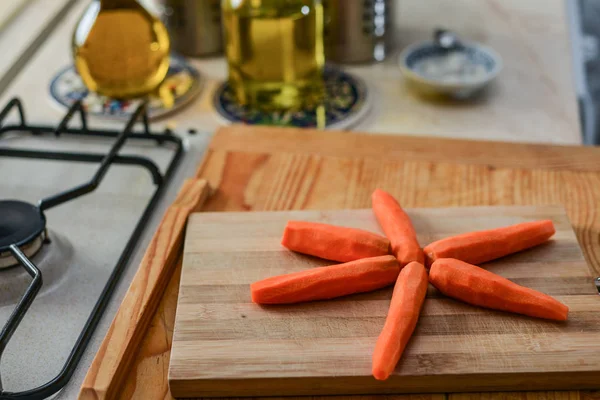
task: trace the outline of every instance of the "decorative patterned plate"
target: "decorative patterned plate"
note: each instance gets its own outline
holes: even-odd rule
[[[69,66],[58,73],[52,81],[49,88],[52,98],[65,107],[70,107],[75,100],[84,99],[83,103],[90,115],[118,119],[127,119],[139,104],[141,100],[116,100],[91,92],[85,87],[74,66]],[[167,76],[159,89],[160,97],[151,96],[148,108],[149,118],[155,119],[176,111],[184,106],[201,92],[203,80],[199,72],[182,58],[171,56],[171,62]]]
[[[324,70],[326,129],[347,129],[357,124],[367,112],[370,104],[367,88],[361,79],[334,67],[328,67]],[[312,128],[317,127],[317,117],[315,108],[299,111],[279,112],[266,112],[250,108],[237,103],[233,92],[229,85],[225,82],[216,89],[213,99],[214,106],[217,111],[227,122],[264,125],[290,126]]]

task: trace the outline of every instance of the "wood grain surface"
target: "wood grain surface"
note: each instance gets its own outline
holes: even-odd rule
[[[95,357],[83,383],[79,396],[81,400],[113,399],[121,393],[121,387],[130,367],[133,358],[150,322],[167,284],[170,280],[181,253],[185,226],[190,213],[199,209],[209,194],[209,187],[206,181],[201,179],[190,179],[185,181],[174,202],[167,210],[143,258],[126,295]]]
[[[215,135],[211,147],[198,171],[198,176],[207,179],[216,190],[203,209],[207,211],[218,211],[363,208],[370,206],[370,193],[376,186],[388,190],[407,207],[435,207],[489,205],[533,205],[561,204],[565,206],[593,275],[600,275],[600,149],[574,146],[543,146],[395,136],[363,135],[345,132],[316,132],[258,127],[231,127],[219,130]],[[127,390],[122,393],[122,399],[172,399],[171,394],[158,391],[146,396],[158,381],[165,388],[167,380],[168,355],[174,322],[178,287],[175,283],[167,289],[144,340],[127,379]],[[551,392],[517,392],[454,394],[447,396],[452,400],[544,400],[600,400],[600,392],[579,391]],[[444,400],[445,395],[410,395],[386,396],[385,399],[420,400]],[[376,400],[379,396],[353,396],[353,400]],[[244,147],[236,144],[240,137],[244,138]]]
[[[325,301],[283,306],[259,306],[251,302],[250,283],[269,277],[299,271],[332,263],[288,251],[279,243],[288,220],[303,220],[364,229],[382,234],[372,210],[312,211],[232,213],[198,213],[191,216],[188,224],[169,375],[170,390],[175,397],[360,394],[371,393],[440,392],[515,389],[527,385],[530,389],[600,387],[600,299],[570,223],[562,206],[470,207],[407,210],[422,245],[457,234],[506,226],[522,222],[549,219],[554,221],[557,232],[550,243],[483,266],[517,283],[554,296],[571,308],[568,323],[557,323],[469,306],[446,298],[431,287],[414,334],[393,375],[383,383],[371,377],[372,352],[387,315],[392,288]]]

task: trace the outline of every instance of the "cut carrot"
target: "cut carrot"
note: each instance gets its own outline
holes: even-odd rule
[[[289,221],[285,228],[281,244],[290,250],[334,261],[347,262],[365,258],[380,256],[389,254],[390,243],[388,239],[380,235],[360,229],[350,228],[312,222],[298,221]]]
[[[402,266],[414,261],[424,264],[424,257],[423,252],[419,245],[414,228],[408,216],[397,201],[388,193],[382,190],[378,189],[372,193],[372,208],[379,223],[391,243],[392,251]]]
[[[425,256],[429,265],[439,258],[455,258],[473,264],[479,264],[539,245],[547,241],[556,231],[551,220],[538,221],[522,223],[506,227],[489,230],[466,233],[440,240],[427,245],[424,249]]]
[[[481,268],[456,259],[438,259],[431,265],[429,280],[434,286],[444,294],[470,304],[493,309],[512,312],[540,318],[563,321],[567,319],[568,313],[568,307],[552,297],[532,289],[521,286],[505,278]]]
[[[368,258],[342,264],[316,268],[268,278],[251,284],[252,301],[261,304],[283,304],[328,299],[356,293],[372,291],[393,284],[397,278],[400,270],[397,260],[392,255]]]
[[[372,368],[372,375],[379,380],[386,380],[395,368],[416,326],[422,305],[424,301],[428,285],[427,273],[424,266],[417,262],[411,262],[402,269],[395,285],[390,306],[384,327],[377,341],[373,355]]]

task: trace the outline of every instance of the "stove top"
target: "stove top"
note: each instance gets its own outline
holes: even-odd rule
[[[159,145],[154,141],[128,139],[97,188],[93,192],[45,210],[46,230],[29,246],[19,246],[41,273],[43,282],[32,304],[7,344],[0,359],[1,399],[16,397],[6,394],[30,390],[53,380],[63,368],[87,320],[156,188],[156,171],[137,165],[145,159],[151,160],[163,176],[173,156],[172,144]],[[38,207],[40,201],[89,182],[97,172],[101,162],[116,140],[116,135],[96,136],[71,134],[53,135],[52,130],[60,125],[67,111],[51,97],[49,88],[56,73],[72,62],[69,44],[73,28],[89,2],[77,0],[57,0],[50,2],[35,0],[0,36],[7,54],[0,62],[0,110],[15,96],[22,100],[29,123],[48,125],[46,131],[35,134],[21,130],[5,130],[0,136],[0,154],[5,149],[20,150],[20,157],[0,156],[0,201],[17,200]],[[76,399],[87,371],[104,337],[166,208],[175,198],[185,178],[193,176],[215,129],[221,125],[210,100],[214,83],[224,78],[225,65],[221,59],[203,60],[188,60],[206,76],[206,85],[199,97],[185,107],[166,117],[152,121],[151,131],[163,133],[167,127],[183,140],[184,156],[147,221],[146,228],[140,232],[111,297],[70,379],[52,399]],[[0,269],[0,329],[2,329],[33,278],[26,268],[20,265]],[[121,133],[127,121],[89,116],[88,127]],[[13,108],[3,125],[19,125],[19,112]],[[69,127],[81,127],[79,111],[73,110]],[[10,250],[0,254],[4,264],[15,263],[15,257]],[[55,154],[68,152],[68,161],[56,161]],[[144,131],[138,123],[134,131]],[[31,151],[44,151],[32,157]],[[63,379],[54,383],[65,384]],[[49,243],[44,243],[46,233]]]
[[[1,385],[0,398],[46,398],[61,389],[72,375],[140,238],[144,228],[169,182],[183,153],[183,141],[169,132],[150,133],[144,105],[140,106],[131,119],[119,130],[90,130],[81,103],[75,103],[57,127],[27,125],[21,103],[14,98],[0,113],[0,169],[3,173],[0,182],[0,315],[0,378]],[[69,128],[70,121],[77,114],[81,122],[81,128]],[[18,116],[16,124],[1,123],[10,113]],[[134,127],[138,119],[142,129]]]

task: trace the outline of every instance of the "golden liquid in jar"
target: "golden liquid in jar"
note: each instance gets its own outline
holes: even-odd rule
[[[239,103],[267,110],[296,109],[316,106],[322,101],[323,91],[322,73],[324,61],[323,38],[323,9],[319,0],[223,0],[223,21],[226,41],[225,45],[229,69],[229,83],[232,87]]]
[[[84,83],[89,90],[114,98],[130,98],[143,96],[155,90],[166,76],[169,66],[169,37],[164,25],[134,0],[96,0],[91,4],[82,17],[73,35],[73,54],[76,68]]]

